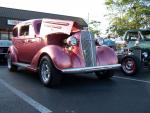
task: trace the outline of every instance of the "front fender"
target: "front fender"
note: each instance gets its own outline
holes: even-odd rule
[[[117,64],[118,63],[118,59],[116,54],[114,50],[112,48],[105,46],[97,46],[96,49],[97,56],[96,54],[97,58],[97,65],[102,65]]]
[[[32,68],[37,69],[38,67],[38,65],[42,56],[45,54],[49,56],[51,59],[55,67],[60,70],[60,69],[69,68],[71,67],[71,60],[68,54],[69,53],[67,53],[63,50],[64,49],[56,45],[49,45],[45,47],[40,50],[34,57],[31,63]]]

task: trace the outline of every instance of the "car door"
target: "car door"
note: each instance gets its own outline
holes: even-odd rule
[[[20,58],[22,62],[27,63],[31,63],[32,60],[36,53],[43,47],[43,43],[41,42],[41,38],[36,35],[35,30],[33,24],[29,24],[31,25],[25,26],[26,27],[25,29],[26,33],[22,33],[24,34],[22,39],[23,39],[24,44],[22,45],[20,53]]]
[[[20,31],[20,26],[17,26],[17,27],[13,29],[13,33],[12,42],[14,46],[16,55],[17,55],[17,58],[20,63],[21,60],[21,54],[22,48],[24,44],[24,37],[19,35],[21,34],[19,33]]]
[[[16,45],[18,46],[16,46],[18,54],[18,58],[19,62],[25,62],[26,64],[27,60],[26,56],[29,55],[28,52],[28,50],[26,48],[28,42],[27,38],[28,40],[29,34],[29,25],[22,25],[24,26],[20,26],[18,39],[15,40],[17,40]]]

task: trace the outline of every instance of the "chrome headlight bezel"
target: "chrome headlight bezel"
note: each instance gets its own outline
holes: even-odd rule
[[[72,36],[71,36],[67,38],[67,44],[73,46],[77,45],[78,42],[76,37]]]
[[[147,52],[143,52],[142,54],[146,59],[148,57],[148,53]]]

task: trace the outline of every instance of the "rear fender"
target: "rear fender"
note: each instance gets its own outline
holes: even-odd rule
[[[18,54],[16,49],[13,45],[9,47],[8,50],[8,54],[10,54],[12,59],[12,62],[17,62],[18,61],[17,54]]]
[[[68,54],[69,53],[67,53],[63,50],[64,49],[56,45],[49,45],[45,47],[40,50],[34,57],[31,63],[32,68],[36,70],[38,69],[38,67],[40,60],[44,55],[48,55],[52,61],[55,67],[60,70],[65,68],[69,68],[73,65],[71,65],[71,60]]]

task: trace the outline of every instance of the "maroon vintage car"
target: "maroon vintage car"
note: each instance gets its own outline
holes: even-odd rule
[[[118,60],[116,55],[114,51],[110,48],[105,46],[101,46],[94,38],[92,33],[88,31],[83,29],[79,22],[67,20],[49,19],[33,19],[31,20],[25,21],[15,26],[13,30],[13,34],[12,41],[13,45],[9,48],[8,53],[8,69],[11,71],[16,71],[19,66],[24,67],[31,70],[39,73],[42,83],[46,86],[51,86],[55,85],[59,83],[61,78],[61,73],[72,73],[95,72],[98,78],[107,78],[113,76],[113,70],[120,67],[120,64],[117,64]]]

